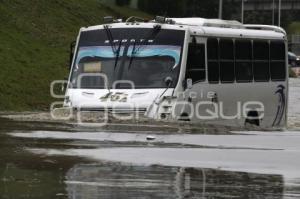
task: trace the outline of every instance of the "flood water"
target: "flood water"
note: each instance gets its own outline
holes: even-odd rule
[[[164,131],[164,127],[151,129],[151,127],[135,129],[125,125],[117,130],[95,129],[75,125],[49,122],[17,122],[6,119],[0,119],[0,199],[44,199],[67,198],[72,199],[125,198],[252,198],[300,198],[300,104],[300,80],[291,81],[290,114],[289,130],[273,132],[244,132],[240,131],[198,132]],[[155,140],[147,140],[150,136]]]

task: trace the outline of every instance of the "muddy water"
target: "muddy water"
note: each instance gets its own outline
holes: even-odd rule
[[[300,197],[300,177],[298,170],[300,166],[293,156],[300,157],[297,142],[299,138],[295,132],[287,132],[286,136],[282,132],[266,133],[262,136],[252,132],[236,132],[220,134],[201,135],[176,133],[165,135],[162,131],[153,130],[151,134],[156,140],[147,141],[147,136],[151,133],[137,131],[109,132],[86,129],[78,130],[77,126],[50,123],[16,122],[1,119],[0,136],[0,199],[37,198],[68,198],[72,199],[121,198],[286,198],[295,198]],[[280,165],[280,157],[291,156],[287,161],[292,161],[293,166],[289,167],[289,163]],[[281,139],[296,140],[290,145],[281,145],[276,138]],[[249,160],[247,168],[238,162],[244,154]],[[266,139],[268,136],[272,141],[262,147],[263,143],[255,142],[255,139]],[[258,155],[263,152],[267,152],[268,161],[262,164],[264,157]],[[235,157],[234,153],[242,153]]]
[[[70,124],[50,122],[38,122],[30,121],[18,122],[0,118],[0,199],[53,199],[58,198],[79,199],[118,198],[122,199],[131,198],[258,198],[300,198],[300,104],[300,80],[291,80],[291,87],[289,121],[289,130],[274,132],[244,132],[223,128],[217,129],[213,128],[197,130],[185,128],[184,130],[167,126],[141,125],[117,125],[106,128],[91,128]]]
[[[32,140],[14,139],[5,133],[16,130],[32,130],[37,129],[45,130],[53,127],[53,124],[21,123],[0,119],[0,196],[1,199],[37,198],[66,198],[66,186],[64,180],[65,173],[77,163],[77,158],[62,158],[64,157],[50,158],[33,155],[25,151],[24,148],[34,146],[48,146],[54,147],[56,146],[63,147],[62,142],[53,142]]]

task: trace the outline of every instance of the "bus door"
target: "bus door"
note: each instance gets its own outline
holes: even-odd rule
[[[217,100],[216,92],[210,91],[207,83],[206,60],[206,39],[198,37],[192,37],[188,47],[186,68],[185,83],[185,99],[188,104],[186,107],[186,112],[182,112],[183,116],[188,116],[190,120],[195,121],[199,120],[212,119],[216,119],[212,117],[211,111],[215,111],[214,110],[215,103]]]

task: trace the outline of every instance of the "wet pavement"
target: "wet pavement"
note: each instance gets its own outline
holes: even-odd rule
[[[0,119],[0,199],[54,199],[66,198],[70,199],[127,198],[260,198],[300,198],[300,110],[297,104],[300,100],[300,80],[290,82],[292,94],[290,98],[289,129],[284,131],[236,131],[225,129],[204,130],[170,128],[165,126],[147,125],[143,127],[125,124],[116,128],[90,128],[73,124],[69,124],[50,122],[18,122],[7,119]]]

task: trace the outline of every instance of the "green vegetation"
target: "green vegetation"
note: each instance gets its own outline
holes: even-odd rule
[[[173,17],[194,17],[213,18],[217,18],[218,16],[219,0],[200,1],[190,0],[138,0],[138,8],[148,13],[155,15],[159,15]],[[240,20],[240,1],[230,1],[226,0],[228,1],[223,1],[223,19],[229,19]]]
[[[298,21],[294,21],[296,22],[292,22],[291,25],[290,23],[287,29],[288,34],[300,34],[300,22]]]
[[[50,83],[54,80],[60,80],[68,76],[69,45],[76,37],[80,27],[85,26],[100,24],[103,17],[109,15],[117,17],[127,17],[133,15],[145,17],[149,17],[149,15],[133,10],[127,8],[115,7],[110,7],[103,5],[96,0],[0,0],[0,19],[1,23],[0,34],[0,111],[47,110],[54,99],[50,97]]]
[[[292,78],[297,78],[297,76],[295,72],[289,67],[289,77]]]

